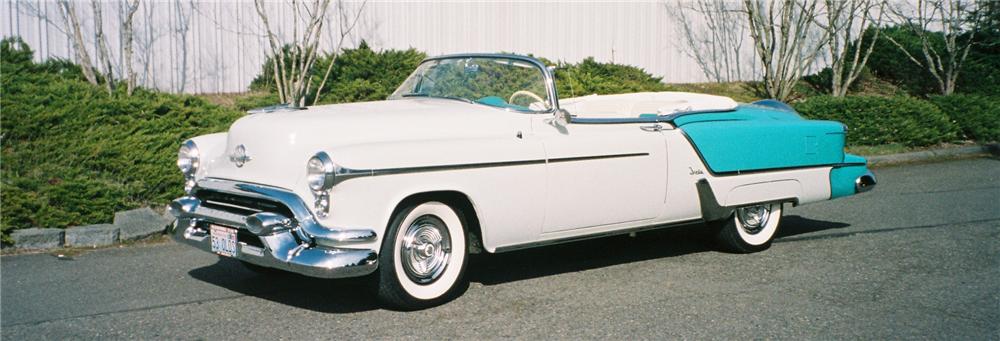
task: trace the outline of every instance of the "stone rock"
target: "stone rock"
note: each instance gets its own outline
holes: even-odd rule
[[[21,249],[47,249],[59,247],[63,245],[64,234],[64,230],[53,228],[30,228],[15,230],[10,234],[14,242],[14,247]]]
[[[137,209],[115,213],[114,221],[114,225],[120,229],[120,240],[125,241],[136,240],[162,233],[166,230],[167,225],[173,222],[162,215],[157,213],[150,208],[146,207]]]
[[[90,247],[107,246],[112,245],[119,240],[119,228],[111,224],[99,224],[95,225],[72,227],[65,230],[65,245],[71,247]]]

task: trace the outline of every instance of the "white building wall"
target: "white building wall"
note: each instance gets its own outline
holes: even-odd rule
[[[706,80],[695,61],[681,52],[674,19],[662,1],[615,2],[571,1],[383,1],[365,2],[362,17],[345,46],[356,46],[363,38],[375,49],[404,49],[412,47],[432,55],[465,52],[510,52],[534,55],[567,62],[577,62],[591,55],[598,60],[638,66],[670,83],[698,82]],[[135,19],[136,36],[136,67],[143,85],[167,91],[198,93],[242,92],[258,73],[268,50],[259,18],[252,1],[203,1],[189,2],[143,0]],[[62,30],[62,21],[56,2],[41,0],[4,0],[0,5],[0,36],[19,35],[34,49],[39,60],[55,57],[73,59],[74,50]],[[116,73],[121,73],[119,23],[123,14],[122,0],[103,2],[105,33],[117,67]],[[273,29],[286,37],[290,35],[295,22],[287,1],[276,1],[266,4]],[[93,19],[89,1],[75,1],[75,5],[89,43],[91,57],[96,58],[93,36]],[[322,47],[326,51],[335,44],[338,34],[330,30],[325,32]],[[190,19],[190,29],[183,35],[178,20],[185,13]],[[350,1],[345,4],[352,12],[363,5],[361,1]],[[332,12],[327,28],[337,28],[336,12]],[[186,78],[181,75],[185,53],[187,57]],[[187,38],[187,49],[182,42],[182,36]]]

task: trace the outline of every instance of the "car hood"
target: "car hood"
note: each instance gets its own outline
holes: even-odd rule
[[[512,129],[511,112],[482,105],[444,99],[419,98],[410,99],[315,106],[301,111],[254,114],[241,118],[230,127],[224,152],[211,158],[208,176],[244,181],[273,184],[277,181],[287,181],[304,178],[306,161],[317,152],[325,151],[340,165],[351,168],[373,167],[351,158],[349,153],[338,154],[338,150],[351,146],[379,144],[400,146],[399,142],[414,142],[426,140],[459,140],[469,138],[483,138],[507,133]],[[238,146],[242,146],[248,161],[239,166],[229,159]],[[282,187],[293,187],[295,183],[283,183]]]

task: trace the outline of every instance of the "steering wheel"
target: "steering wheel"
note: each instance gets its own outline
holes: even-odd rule
[[[508,103],[513,103],[514,98],[518,96],[526,96],[531,98],[537,101],[538,102],[545,103],[545,100],[536,94],[530,91],[525,90],[521,90],[513,93],[510,97],[508,101]]]

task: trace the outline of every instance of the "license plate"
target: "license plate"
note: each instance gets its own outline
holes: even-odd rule
[[[216,225],[210,225],[211,243],[211,251],[220,255],[231,257],[236,257],[238,254],[237,230],[235,229]]]

